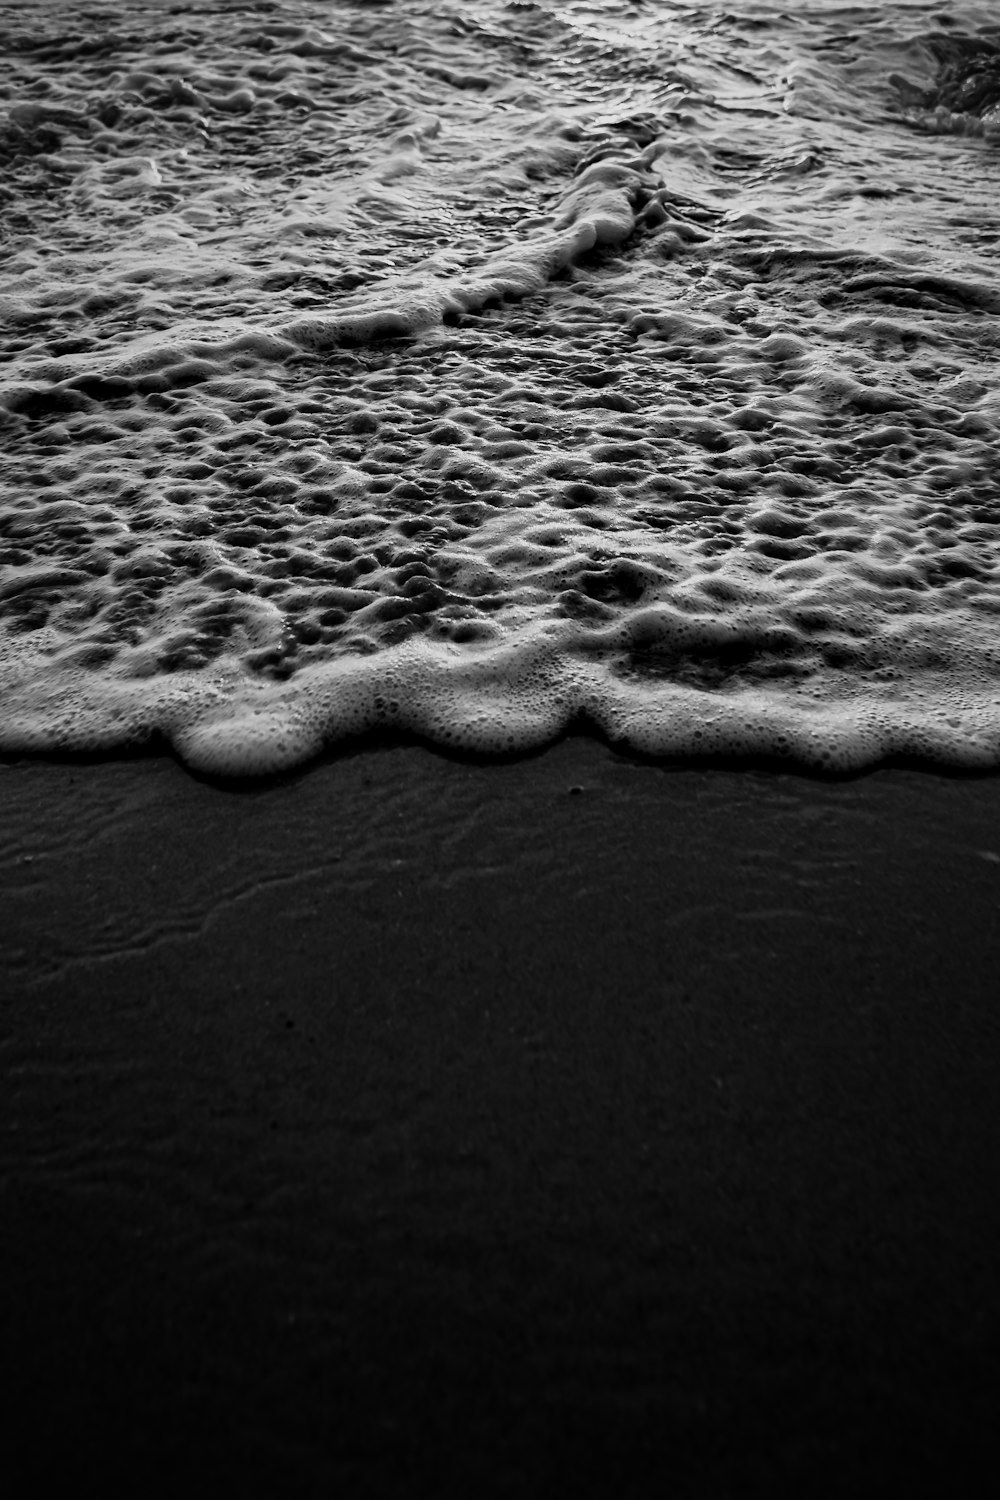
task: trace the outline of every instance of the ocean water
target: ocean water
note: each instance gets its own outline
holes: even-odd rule
[[[822,768],[860,767],[897,752],[967,767],[1000,764],[1000,14],[994,4],[633,0],[258,0],[254,3],[73,3],[0,4],[0,328],[0,750],[105,750],[163,736],[200,771],[245,774],[291,766],[339,739],[379,727],[486,753],[540,746],[575,722],[655,756],[776,753]]]

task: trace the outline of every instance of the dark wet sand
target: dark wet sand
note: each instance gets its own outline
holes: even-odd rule
[[[1000,779],[962,780],[901,768],[838,784],[760,769],[673,770],[638,764],[574,738],[536,759],[481,767],[406,746],[342,755],[281,783],[246,789],[201,784],[167,757],[84,765],[10,761],[0,766],[2,820],[2,1342],[8,1378],[6,1477],[127,1480],[133,1490],[345,1496],[875,1494],[901,1479],[962,1487],[993,1452],[1000,1376],[1000,1072]]]

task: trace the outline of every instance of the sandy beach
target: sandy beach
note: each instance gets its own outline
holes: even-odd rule
[[[765,766],[686,768],[639,763],[587,738],[569,738],[537,758],[477,764],[411,745],[367,745],[271,783],[212,785],[163,755],[86,763],[7,760],[0,769],[3,817],[4,1347],[11,1383],[7,1450],[22,1494],[47,1475],[269,1493],[378,1495],[651,1494],[650,1477],[679,1495],[872,1494],[898,1479],[969,1485],[989,1447],[997,1379],[997,996],[1000,782],[896,767],[851,780],[820,780]]]
[[[248,0],[55,0],[29,7],[0,0],[0,1335],[3,1492],[302,1500],[716,1500],[990,1494],[1000,1382],[1000,545],[997,232],[1000,47],[995,3],[813,0]]]

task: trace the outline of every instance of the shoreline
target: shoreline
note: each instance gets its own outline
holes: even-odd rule
[[[651,1472],[682,1494],[744,1494],[795,1483],[826,1494],[906,1476],[971,1477],[987,1453],[1000,1305],[991,1263],[997,1238],[1000,779],[895,767],[840,781],[783,769],[656,766],[576,736],[528,759],[470,763],[416,745],[360,746],[259,786],[200,782],[165,754],[101,762],[3,762],[3,1055],[8,1114],[4,1171],[6,1345],[17,1378],[14,1473],[146,1473],[178,1482],[202,1475],[310,1494],[336,1479],[360,1494],[542,1493],[570,1480],[580,1492],[643,1494]]]

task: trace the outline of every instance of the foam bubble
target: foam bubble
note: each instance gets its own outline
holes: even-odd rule
[[[0,543],[0,748],[105,749],[162,735],[206,775],[279,772],[354,734],[395,730],[482,754],[538,747],[578,722],[654,756],[779,755],[827,770],[850,770],[898,752],[971,767],[1000,761],[1000,511],[996,499],[998,325],[988,6],[960,5],[946,43],[915,7],[890,4],[845,23],[809,2],[785,16],[743,0],[721,17],[659,10],[621,22],[620,7],[556,8],[477,0],[459,24],[437,8],[291,5],[275,16],[170,19],[124,1],[122,27],[97,47],[63,32],[51,7],[15,21],[0,136],[14,231],[0,285],[8,363],[0,389],[4,450]],[[946,135],[934,124],[939,110],[980,124]]]

